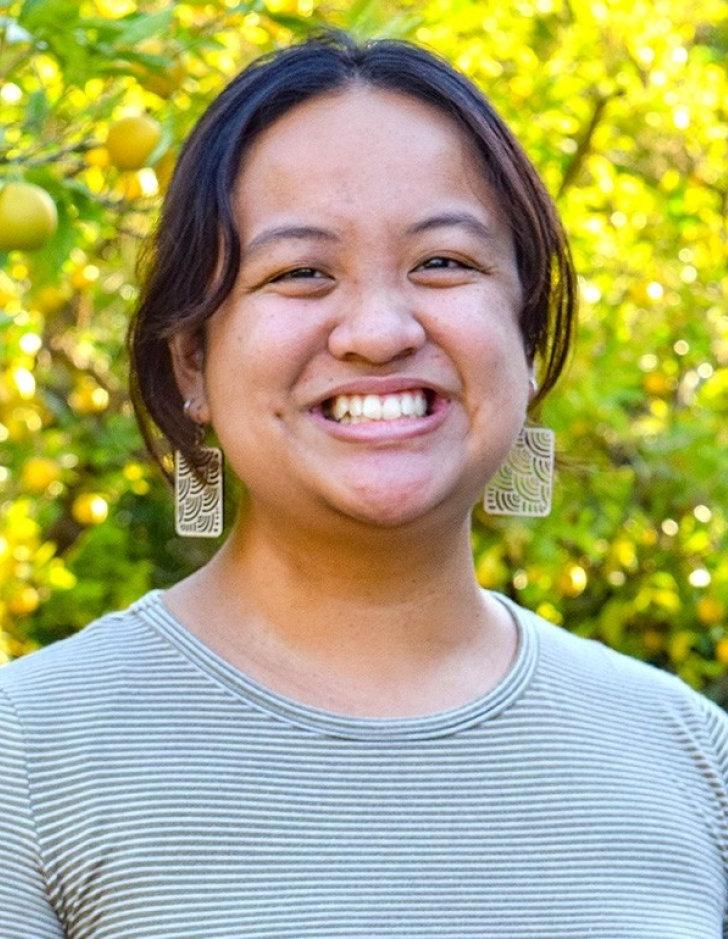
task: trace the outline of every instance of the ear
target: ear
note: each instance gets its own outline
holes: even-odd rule
[[[204,381],[204,349],[201,333],[182,332],[175,335],[168,342],[176,383],[183,399],[193,401],[191,416],[201,423],[209,423],[210,417]]]

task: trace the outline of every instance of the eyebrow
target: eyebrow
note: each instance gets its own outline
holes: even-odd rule
[[[477,237],[488,241],[492,240],[494,236],[490,228],[476,217],[468,212],[448,212],[426,218],[409,227],[406,231],[407,235],[417,234],[434,229],[444,227],[462,227],[466,229]]]
[[[314,240],[336,242],[341,240],[340,236],[334,231],[306,225],[292,225],[290,226],[278,226],[265,230],[254,237],[244,250],[244,255],[248,256],[270,243],[283,240]],[[405,230],[405,235],[413,235],[445,227],[463,227],[480,239],[490,241],[493,237],[492,231],[481,221],[468,212],[448,212],[428,217],[413,224]]]
[[[331,241],[340,241],[339,235],[332,231],[311,226],[279,226],[265,230],[252,239],[244,251],[245,255],[255,252],[265,245],[277,240],[295,239],[302,240],[313,239]]]

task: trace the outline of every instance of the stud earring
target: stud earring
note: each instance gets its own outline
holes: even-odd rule
[[[221,534],[223,526],[223,474],[222,451],[217,447],[201,447],[204,436],[203,426],[196,422],[197,426],[196,451],[201,455],[193,467],[179,450],[175,450],[175,530],[178,535],[190,537],[216,537]],[[191,420],[190,410],[192,405],[191,400],[185,400],[183,408],[184,414]]]
[[[483,504],[485,511],[493,515],[515,515],[539,517],[550,514],[553,479],[555,434],[550,428],[523,426],[507,458],[485,489]]]

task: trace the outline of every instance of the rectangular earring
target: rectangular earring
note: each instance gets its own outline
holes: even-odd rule
[[[223,531],[223,463],[221,449],[214,447],[200,448],[201,460],[197,465],[198,470],[202,477],[202,482],[179,450],[175,451],[175,530],[178,535],[190,537],[218,537]]]
[[[485,511],[493,515],[547,516],[550,512],[553,480],[555,434],[551,429],[542,427],[523,427],[506,460],[489,483],[485,490],[483,504]]]

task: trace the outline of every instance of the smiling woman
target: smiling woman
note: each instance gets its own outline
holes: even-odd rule
[[[170,340],[176,381],[184,397],[194,401],[199,422],[213,425],[227,460],[252,497],[312,549],[311,530],[323,526],[322,558],[330,555],[330,535],[349,532],[355,519],[367,526],[415,524],[425,533],[456,513],[459,529],[488,477],[501,465],[524,421],[532,372],[519,321],[523,299],[513,241],[505,214],[474,161],[467,138],[442,111],[397,92],[356,84],[308,99],[260,133],[249,145],[231,204],[243,247],[236,282],[202,330],[184,329]],[[384,416],[397,402],[393,395],[410,391],[431,404],[425,413],[396,419]],[[322,406],[341,407],[344,395],[362,406],[355,426],[327,418]],[[243,538],[250,539],[257,526],[246,521]],[[454,626],[437,626],[454,641]]]
[[[215,513],[210,451],[200,445],[207,427],[248,495],[215,557],[190,577],[0,671],[0,932],[2,936],[189,939],[193,937],[582,939],[717,939],[728,934],[728,718],[682,681],[554,626],[476,581],[470,547],[470,513],[485,489],[520,478],[518,496],[527,503],[548,483],[536,475],[549,460],[524,447],[524,425],[562,370],[572,334],[574,279],[565,238],[550,199],[522,150],[477,88],[445,62],[414,45],[331,34],[260,59],[242,72],[203,115],[181,154],[147,262],[143,295],[129,335],[133,398],[143,435],[166,473],[159,435],[191,471],[177,495]]]

